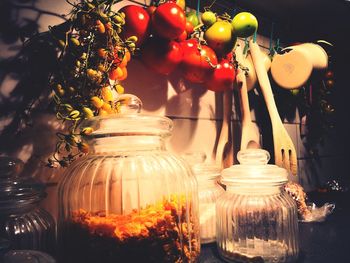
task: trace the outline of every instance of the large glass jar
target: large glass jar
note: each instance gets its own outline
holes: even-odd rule
[[[200,223],[200,236],[201,244],[205,244],[217,241],[216,240],[216,209],[215,211],[216,200],[225,192],[223,188],[218,184],[218,180],[220,177],[221,168],[217,165],[213,163],[206,162],[206,154],[199,152],[195,153],[187,153],[184,157],[190,164],[193,172],[196,177],[198,184],[199,207]]]
[[[40,202],[46,195],[44,184],[41,183],[28,176],[19,175],[22,170],[23,163],[19,160],[8,157],[0,157],[0,239],[4,239],[8,240],[11,249],[29,249],[45,251],[50,253],[54,253],[55,243],[55,223],[53,217],[46,211],[38,206]]]
[[[105,263],[126,262],[197,262],[200,250],[197,182],[186,162],[166,150],[165,139],[169,137],[172,127],[172,121],[167,118],[132,113],[94,118],[85,125],[93,127],[94,131],[91,135],[90,153],[69,166],[59,185],[59,220],[58,225],[61,262],[68,263],[92,263],[101,262]]]
[[[287,181],[287,171],[274,165],[268,165],[269,156],[268,152],[258,149],[249,149],[238,153],[239,165],[234,165],[222,171],[222,181],[227,187],[225,194],[218,199],[216,207],[217,211],[217,243],[220,255],[227,260],[231,260],[235,262],[292,262],[297,258],[298,252],[298,231],[297,210],[294,200],[282,189]]]

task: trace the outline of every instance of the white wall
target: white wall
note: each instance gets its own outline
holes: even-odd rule
[[[200,85],[192,85],[181,79],[180,73],[176,72],[168,78],[158,75],[144,67],[138,60],[132,59],[128,66],[128,77],[124,84],[127,93],[132,93],[140,97],[144,105],[144,112],[157,115],[166,115],[174,120],[174,130],[173,135],[169,142],[169,149],[178,153],[193,151],[204,151],[209,158],[213,158],[217,139],[222,121],[222,95],[203,89]],[[54,130],[61,128],[60,123],[53,116],[43,113],[35,116],[37,121],[33,128],[28,128],[24,136],[19,139],[16,150],[9,149],[9,153],[27,161],[26,170],[33,175],[53,184],[49,189],[50,194],[44,205],[53,212],[56,206],[52,205],[55,201],[54,187],[59,177],[60,171],[46,168],[39,162],[38,156],[49,156],[54,144]],[[310,159],[303,146],[303,142],[300,137],[301,122],[297,117],[294,121],[285,124],[298,152],[299,174],[299,180],[309,191],[333,177],[333,166],[345,165],[344,157],[340,156],[337,151],[337,146],[327,142],[320,150],[321,159],[317,162]],[[37,8],[62,14],[69,11],[70,7],[65,0],[39,0]],[[44,14],[39,20],[41,32],[47,30],[48,25],[53,25],[60,22],[59,18]],[[0,89],[0,95],[7,97],[17,81],[8,76]],[[12,46],[0,42],[1,58],[7,57],[15,54]],[[236,128],[233,136],[235,145],[239,146],[239,117],[234,115],[233,123]],[[268,47],[268,40],[259,36],[258,41],[261,46]],[[21,13],[22,17],[36,15],[35,11],[26,10]],[[2,119],[0,123],[0,131],[8,121],[8,120]],[[334,142],[331,138],[328,142]]]

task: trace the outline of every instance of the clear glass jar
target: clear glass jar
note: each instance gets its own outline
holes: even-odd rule
[[[287,181],[287,171],[274,165],[267,164],[270,157],[268,152],[258,149],[249,149],[238,153],[239,165],[234,165],[222,171],[222,182],[227,186],[225,194],[218,199],[216,207],[217,211],[217,244],[220,255],[227,260],[231,260],[235,262],[291,262],[297,259],[298,251],[298,231],[297,210],[296,205],[292,198],[284,191],[283,187]]]
[[[169,137],[172,127],[172,121],[165,117],[148,116],[135,113],[122,114],[91,119],[85,126],[93,127],[94,131],[91,135],[90,154],[69,165],[58,188],[59,208],[58,229],[59,235],[60,261],[65,263],[128,262],[196,262],[199,256],[200,250],[197,183],[187,163],[166,150],[165,139]]]
[[[4,257],[2,262],[5,263],[56,263],[56,261],[49,255],[43,252],[32,250],[12,250],[8,252],[7,252]]]
[[[55,223],[53,217],[46,211],[38,206],[40,202],[45,196],[45,185],[27,176],[19,176],[24,164],[19,160],[8,157],[0,157],[0,237],[9,240],[11,249],[28,249],[44,251],[50,253],[54,253],[55,245]]]
[[[218,180],[220,176],[221,168],[213,163],[209,163],[205,162],[207,156],[203,153],[187,153],[184,157],[190,164],[193,172],[196,177],[198,184],[199,207],[200,223],[200,236],[201,244],[205,244],[217,241],[216,240],[216,209],[215,211],[216,200],[226,191],[218,184]]]

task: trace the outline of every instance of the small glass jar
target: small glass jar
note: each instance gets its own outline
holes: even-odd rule
[[[216,207],[217,211],[217,244],[220,255],[227,260],[237,262],[291,262],[297,259],[298,251],[298,232],[297,209],[296,205],[292,198],[284,191],[283,187],[286,183],[288,174],[286,170],[273,165],[267,164],[270,157],[268,152],[260,149],[249,149],[238,153],[239,165],[234,165],[222,171],[222,182],[227,186],[225,194],[218,199]]]
[[[11,250],[5,254],[2,262],[5,263],[56,263],[55,259],[53,258],[49,255],[43,252],[34,250]]]
[[[215,211],[216,200],[225,192],[223,188],[218,184],[218,180],[220,176],[221,168],[213,163],[205,163],[206,155],[203,153],[188,153],[183,156],[190,164],[193,172],[196,177],[198,184],[199,207],[200,225],[200,236],[201,244],[205,244],[217,241],[216,240],[216,209]]]
[[[19,176],[24,164],[20,160],[7,157],[0,157],[0,237],[9,240],[11,249],[22,249],[39,250],[54,254],[55,244],[55,223],[53,217],[46,211],[38,206],[40,202],[45,196],[45,185],[27,176]]]
[[[200,250],[197,182],[186,162],[166,150],[165,141],[171,134],[172,121],[165,117],[143,115],[130,111],[123,114],[92,118],[85,125],[93,128],[95,132],[91,133],[90,150],[88,155],[79,159],[68,167],[59,185],[59,210],[58,225],[60,256],[60,262],[69,263],[88,263],[141,262],[145,263],[172,262],[197,262]],[[137,97],[124,98],[139,104]],[[135,109],[139,108],[136,104]]]

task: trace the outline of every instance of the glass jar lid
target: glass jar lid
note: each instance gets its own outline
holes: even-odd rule
[[[206,154],[202,152],[189,152],[191,153],[186,153],[181,156],[189,163],[191,167],[193,172],[197,179],[199,181],[203,180],[204,181],[217,179],[220,175],[221,170],[220,166],[219,166],[214,163],[209,163],[205,162],[206,158]]]
[[[119,96],[116,102],[118,108],[119,114],[117,114],[91,118],[83,122],[82,127],[90,127],[94,130],[91,135],[94,138],[116,136],[141,135],[155,135],[165,137],[170,136],[173,126],[173,121],[166,117],[141,114],[142,102],[137,96],[130,94],[124,94]]]
[[[22,161],[18,159],[2,156],[4,157],[0,157],[0,209],[6,209],[15,205],[18,206],[18,202],[25,204],[28,202],[32,203],[41,200],[45,195],[45,188],[44,184],[28,176],[24,176],[20,175],[24,165]]]
[[[247,149],[239,152],[238,153],[237,157],[240,163],[223,170],[221,174],[222,177],[221,182],[226,185],[233,184],[248,184],[253,186],[266,185],[274,185],[283,184],[288,181],[288,174],[287,170],[274,165],[267,164],[270,158],[270,154],[266,151],[261,149]]]

